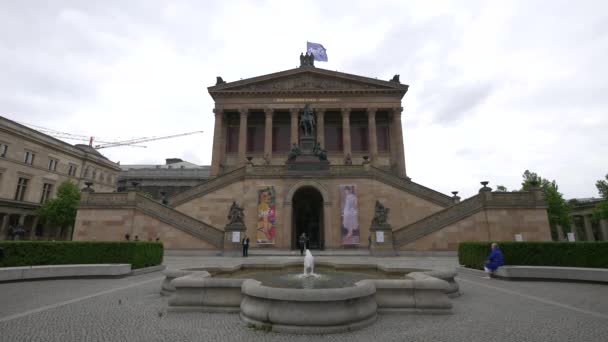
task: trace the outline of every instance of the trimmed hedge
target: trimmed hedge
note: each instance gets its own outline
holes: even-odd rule
[[[4,249],[4,256],[0,261],[0,267],[44,265],[81,264],[128,263],[134,269],[162,264],[164,251],[162,243],[154,242],[129,242],[125,241],[117,242],[106,241],[102,242],[94,241],[0,241],[0,247]]]
[[[506,265],[549,266],[576,267],[595,268],[608,268],[608,242],[517,242],[509,241],[507,242],[497,242],[500,248],[503,253]],[[459,244],[458,255],[460,264],[467,267],[478,269],[483,269],[485,261],[490,252],[491,242],[464,242]]]

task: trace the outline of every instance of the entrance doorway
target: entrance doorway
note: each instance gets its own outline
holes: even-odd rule
[[[309,240],[308,249],[323,249],[324,245],[323,226],[323,197],[319,191],[312,187],[302,187],[296,191],[293,196],[292,203],[293,212],[292,217],[292,249],[299,249],[299,238],[304,232]]]

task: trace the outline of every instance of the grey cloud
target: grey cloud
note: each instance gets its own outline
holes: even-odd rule
[[[437,92],[429,96],[422,103],[435,113],[434,116],[435,121],[445,124],[451,123],[465,116],[472,111],[479,105],[483,103],[492,93],[494,85],[490,83],[475,83],[471,84],[462,84],[457,86],[434,90]]]

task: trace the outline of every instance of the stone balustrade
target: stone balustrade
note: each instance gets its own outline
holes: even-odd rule
[[[170,207],[164,205],[139,193],[133,192],[126,192],[122,193],[83,193],[81,197],[80,208],[86,208],[103,207],[104,209],[111,208],[134,208],[171,225],[194,236],[198,237],[206,241],[219,248],[223,247],[224,232],[206,223],[195,219]]]
[[[483,209],[516,208],[546,208],[546,204],[540,191],[533,191],[529,192],[482,192],[472,197],[406,226],[398,229],[393,232],[393,237],[395,242],[395,246],[401,246],[434,232],[450,224],[454,223]]]

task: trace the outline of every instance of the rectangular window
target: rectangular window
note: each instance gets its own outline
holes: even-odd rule
[[[40,202],[41,204],[47,202],[50,197],[50,196],[52,189],[52,184],[48,183],[44,183],[43,186]]]
[[[363,152],[368,151],[368,128],[363,126],[351,126],[351,145],[352,151]]]
[[[56,171],[58,162],[58,160],[50,158],[49,160],[48,169],[51,171]]]
[[[71,176],[76,176],[77,166],[75,165],[70,164],[69,166],[68,175]]]
[[[0,144],[0,157],[5,158],[7,153],[8,147],[6,144]]]
[[[343,141],[342,126],[325,126],[325,149],[329,151],[338,152],[343,151]]]
[[[261,153],[264,151],[264,135],[265,131],[263,126],[249,126],[247,134],[247,147],[246,152]]]
[[[238,153],[239,127],[231,126],[233,127],[228,127],[227,131],[226,152],[229,153]]]
[[[25,151],[24,159],[24,163],[28,164],[33,165],[33,164],[35,157],[35,153],[29,151]]]
[[[26,190],[28,185],[29,179],[20,177],[18,180],[18,183],[14,199],[18,201],[23,201],[25,197]]]
[[[288,152],[290,148],[290,126],[284,125],[278,126],[273,126],[272,149],[273,152]]]
[[[389,127],[385,126],[378,126],[377,129],[377,140],[378,152],[389,152],[389,145],[390,147],[389,138],[390,138],[389,133]]]

